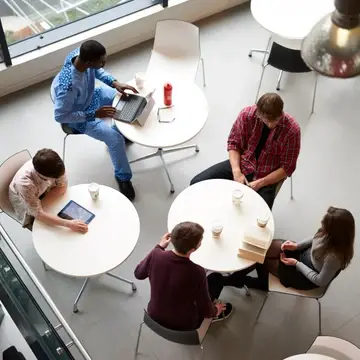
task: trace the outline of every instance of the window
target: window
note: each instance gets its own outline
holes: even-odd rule
[[[60,40],[112,21],[160,3],[167,7],[167,0],[4,0],[0,2],[0,10],[3,33],[0,26],[0,48],[4,48],[1,39],[4,35],[12,58],[40,48]]]

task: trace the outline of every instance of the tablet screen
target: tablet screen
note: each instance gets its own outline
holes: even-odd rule
[[[77,203],[72,200],[58,213],[58,216],[64,219],[71,220],[80,220],[87,224],[88,224],[92,221],[95,216],[95,215]]]

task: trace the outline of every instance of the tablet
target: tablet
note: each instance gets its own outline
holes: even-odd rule
[[[88,224],[94,219],[95,215],[71,199],[66,205],[58,214],[59,217],[68,220],[80,220],[84,222],[86,224]]]

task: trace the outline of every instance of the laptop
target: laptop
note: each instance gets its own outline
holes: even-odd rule
[[[126,98],[122,96],[116,106],[117,110],[115,114],[114,119],[130,124],[137,123],[141,126],[145,126],[144,125],[153,108],[155,104],[155,100],[153,98],[153,94],[155,90],[153,90],[145,97],[135,94],[129,94]]]

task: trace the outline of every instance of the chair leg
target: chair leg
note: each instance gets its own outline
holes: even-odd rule
[[[66,141],[69,134],[68,134],[64,137],[63,144],[63,159],[62,159],[65,164],[65,159],[66,145]]]
[[[266,295],[266,296],[260,309],[258,313],[256,318],[255,323],[258,323],[258,321],[264,307],[269,295],[269,291]]]
[[[265,64],[265,66],[263,68],[261,76],[259,85],[256,96],[255,100],[255,104],[256,103],[258,99],[261,86],[265,70],[268,64]]]
[[[271,35],[268,40],[268,42],[265,50],[261,49],[251,49],[248,54],[249,57],[252,57],[253,52],[265,54],[263,56],[262,62],[262,66],[264,67],[266,59],[266,55],[270,54],[269,53],[269,50],[272,38]]]
[[[201,60],[202,66],[203,82],[203,87],[206,87],[206,82],[205,69],[204,60],[203,58],[199,59]]]
[[[314,113],[315,102],[316,98],[317,88],[318,77],[316,73],[315,74],[315,82],[313,95],[312,106],[310,116]]]
[[[204,358],[204,348],[202,344],[200,344],[201,354],[201,359],[203,360]]]
[[[271,35],[268,40],[268,42],[266,48],[266,52],[264,54],[262,62],[262,63],[263,68],[265,65],[266,55],[270,54],[270,47],[272,39]]]
[[[319,299],[316,299],[318,304],[318,308],[319,312],[318,310],[319,318],[319,331],[318,335],[321,336],[322,334],[322,325],[321,318],[322,318],[321,314],[322,316],[321,311],[321,301],[320,303]]]
[[[293,194],[293,179],[294,178],[290,177],[290,191],[291,193],[290,196],[291,194],[290,199],[292,200],[294,199]]]
[[[135,350],[135,354],[134,359],[136,359],[138,352],[140,341],[140,340],[142,329],[144,323],[143,321],[140,325],[138,333],[137,342]]]
[[[280,89],[281,80],[283,75],[283,70],[281,70],[278,78],[276,90],[279,91]]]

